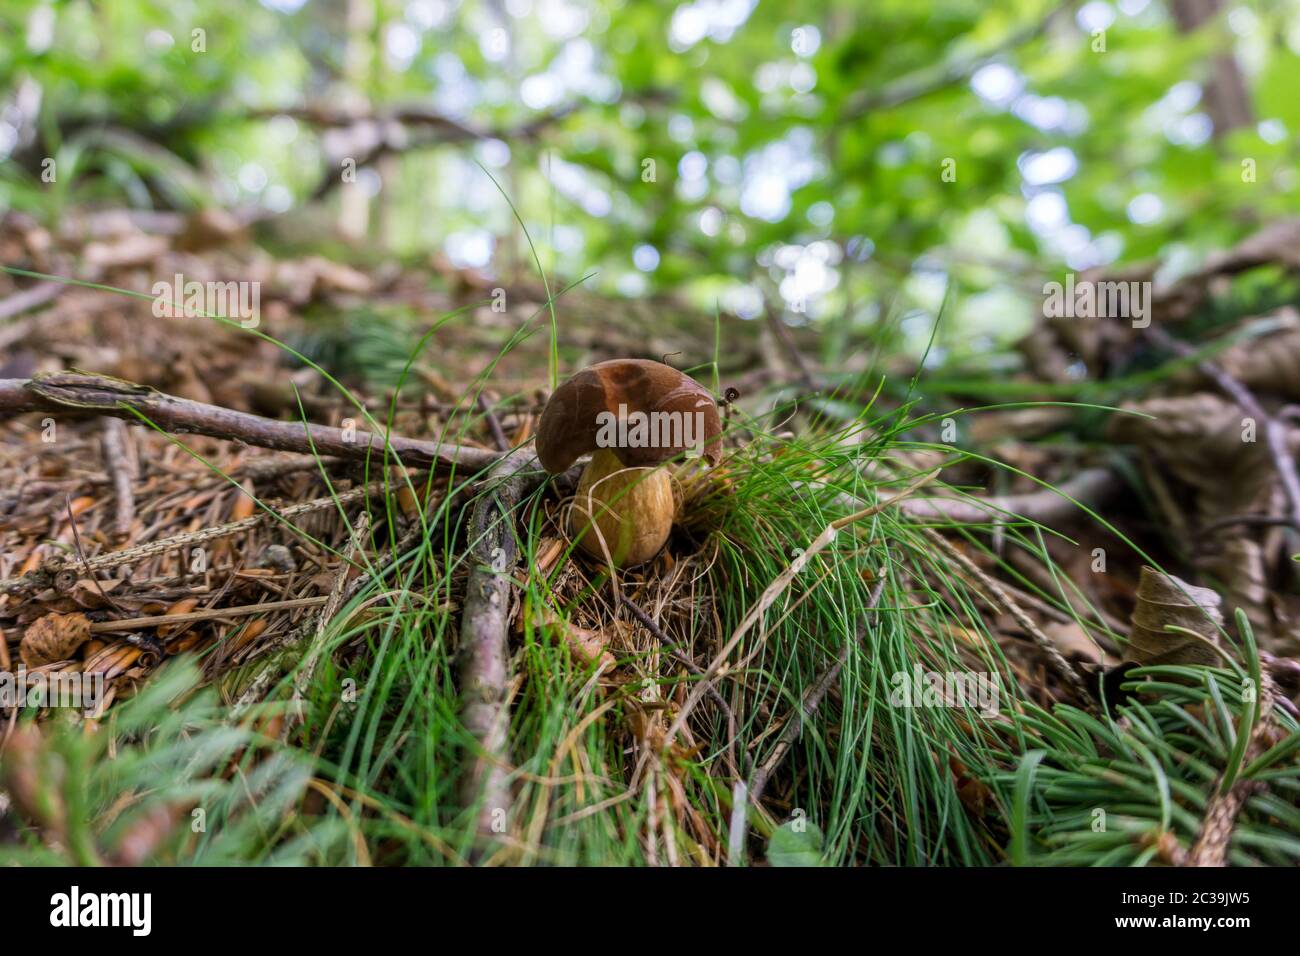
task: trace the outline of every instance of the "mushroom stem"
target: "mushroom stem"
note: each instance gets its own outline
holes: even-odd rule
[[[582,473],[569,517],[570,531],[582,550],[597,560],[612,562],[615,567],[629,567],[649,561],[663,548],[671,530],[675,509],[671,477],[664,467],[627,467],[609,448],[598,448]]]

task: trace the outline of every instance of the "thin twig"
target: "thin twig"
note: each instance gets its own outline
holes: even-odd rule
[[[505,434],[499,419],[495,413],[492,406],[485,393],[479,391],[477,398],[477,404],[484,415],[495,443],[499,451],[504,452],[510,450],[510,442]]]
[[[133,484],[137,472],[128,448],[130,441],[125,424],[118,418],[105,418],[103,422],[103,448],[107,468],[113,479],[116,505],[114,531],[121,538],[129,534],[135,515]]]
[[[23,313],[50,303],[69,287],[65,282],[45,281],[14,293],[0,301],[0,320],[7,320]]]
[[[89,567],[76,520],[76,516],[72,508],[71,499],[65,495],[65,504],[77,554],[83,566],[89,571]],[[96,590],[107,605],[118,611],[122,611],[120,605],[106,594],[97,578],[90,574],[90,579]]]
[[[199,434],[278,450],[362,460],[378,455],[383,457],[386,447],[403,464],[420,467],[456,465],[473,470],[483,469],[501,457],[500,452],[439,442],[361,432],[347,432],[339,428],[309,423],[282,421],[177,397],[143,386],[105,376],[74,373],[57,373],[28,380],[0,379],[0,415],[37,411],[80,415],[88,411],[133,421],[146,420],[166,432]]]
[[[665,650],[681,663],[695,676],[700,677],[704,676],[704,670],[669,638],[649,614],[628,598],[620,590],[614,589],[620,601],[633,615],[657,640],[661,650]],[[734,750],[738,732],[738,726],[733,710],[719,690],[710,685],[710,696],[717,704],[725,716],[727,724],[728,742],[728,761],[733,775],[738,771]]]
[[[1240,526],[1263,527],[1274,527],[1281,526],[1294,528],[1296,524],[1293,518],[1260,514],[1242,514],[1226,517],[1208,522],[1200,526],[1199,530],[1202,536],[1206,536],[1229,527]]]
[[[107,553],[84,560],[85,570],[91,574],[202,543],[250,530],[274,519],[286,523],[292,518],[303,514],[344,505],[384,491],[385,481],[377,481],[349,491],[304,502],[271,511],[266,511],[226,524],[183,533],[143,544],[135,547]],[[0,594],[17,593],[47,586],[46,573],[37,570],[22,576],[0,581]]]
[[[917,519],[968,524],[986,524],[1000,519],[1009,520],[1019,519],[1050,525],[1081,511],[1079,505],[1094,509],[1104,503],[1122,487],[1119,477],[1109,469],[1093,468],[1079,472],[1053,489],[1046,488],[1024,494],[991,496],[987,498],[912,498],[902,504],[902,511]]]
[[[799,737],[806,722],[815,715],[824,697],[837,680],[848,657],[850,643],[846,641],[832,662],[804,693],[797,714],[790,715],[769,758],[752,773],[747,787],[737,780],[737,792],[748,793],[748,799],[733,803],[731,825],[733,860],[744,855],[744,835],[747,831],[743,824],[750,803],[757,807],[772,775]],[[886,582],[885,572],[883,568],[869,598],[866,610],[873,611],[877,608]],[[866,625],[864,621],[857,634],[858,643],[863,643]],[[736,833],[741,834],[737,841]]]
[[[470,520],[471,562],[460,632],[462,722],[477,744],[459,788],[463,806],[476,808],[476,832],[488,842],[507,833],[511,796],[507,771],[508,691],[508,665],[507,648],[512,574],[520,556],[512,512],[541,479],[541,467],[531,447],[521,448],[505,456],[491,469]],[[478,847],[474,856],[481,858],[487,847]]]
[[[327,595],[309,597],[247,605],[209,609],[170,615],[155,615],[119,620],[91,623],[90,633],[102,633],[139,630],[161,625],[190,623],[209,620],[252,615],[275,611],[322,606],[330,599]]]
[[[803,726],[816,712],[823,698],[836,681],[843,666],[847,661],[850,643],[846,641],[831,664],[823,673],[806,691],[797,714],[789,717],[781,735],[768,760],[751,775],[749,786],[750,801],[757,805],[771,776],[801,734]],[[886,582],[883,569],[870,595],[866,610],[873,611],[877,608]],[[857,632],[858,642],[863,642],[866,626],[864,621]]]

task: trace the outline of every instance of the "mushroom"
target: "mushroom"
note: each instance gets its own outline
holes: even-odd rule
[[[594,558],[627,568],[654,558],[667,541],[676,511],[671,476],[662,464],[683,454],[700,454],[713,466],[721,456],[721,428],[716,401],[703,386],[675,368],[649,360],[621,359],[598,363],[575,374],[556,389],[542,412],[535,446],[540,463],[551,475],[566,471],[583,453],[592,455],[580,478],[575,500],[569,512],[569,529],[581,549]]]

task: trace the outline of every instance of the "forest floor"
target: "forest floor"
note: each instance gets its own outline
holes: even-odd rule
[[[862,357],[825,369],[806,330],[699,313],[675,301],[624,302],[528,280],[506,286],[446,265],[341,264],[316,255],[268,254],[219,215],[149,219],[101,212],[70,219],[58,237],[13,214],[0,233],[0,260],[28,273],[0,275],[0,670],[32,684],[74,674],[101,690],[89,708],[9,707],[0,752],[0,855],[26,862],[619,863],[1296,863],[1300,858],[1298,594],[1300,339],[1296,221],[1276,224],[1155,294],[1151,324],[1050,319],[1021,345],[1028,371],[1010,381],[913,379],[912,370]],[[643,567],[615,572],[573,550],[563,517],[575,480],[542,475],[529,448],[553,378],[616,356],[680,364],[728,402],[723,463],[678,473],[678,523],[666,550]],[[255,329],[205,316],[158,318],[154,282],[176,274],[197,282],[257,282],[261,317]],[[485,674],[473,659],[497,653],[504,667]]]

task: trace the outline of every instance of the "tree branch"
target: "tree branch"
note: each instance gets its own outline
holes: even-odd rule
[[[982,524],[1019,518],[1050,526],[1079,513],[1078,503],[1094,509],[1108,500],[1121,488],[1120,478],[1108,469],[1092,468],[1080,472],[1055,488],[1020,494],[988,497],[984,499],[966,498],[911,498],[901,503],[900,508],[908,515],[917,519],[968,524]]]
[[[31,412],[44,412],[63,415],[93,413],[137,422],[142,417],[166,432],[198,434],[271,449],[359,460],[371,455],[383,456],[386,444],[382,435],[359,431],[353,433],[331,426],[277,420],[168,395],[150,388],[103,375],[63,372],[26,380],[0,379],[0,416]],[[483,469],[502,456],[491,450],[390,435],[386,445],[400,462],[413,467],[459,466],[473,470]]]
[[[461,782],[461,801],[466,808],[476,808],[476,831],[489,842],[506,832],[511,796],[508,777],[508,637],[512,575],[519,556],[512,512],[542,479],[542,469],[532,448],[523,446],[501,459],[492,468],[471,517],[469,530],[472,566],[467,584],[460,634],[462,721],[477,744]],[[474,853],[479,856],[485,847],[480,846]]]
[[[966,81],[981,68],[997,60],[1011,50],[1033,40],[1046,33],[1056,19],[1077,5],[1077,0],[1065,0],[1039,21],[1014,31],[999,43],[978,55],[941,63],[908,75],[878,91],[862,91],[849,99],[839,119],[840,123],[854,121],[875,110],[889,109],[917,100]]]

